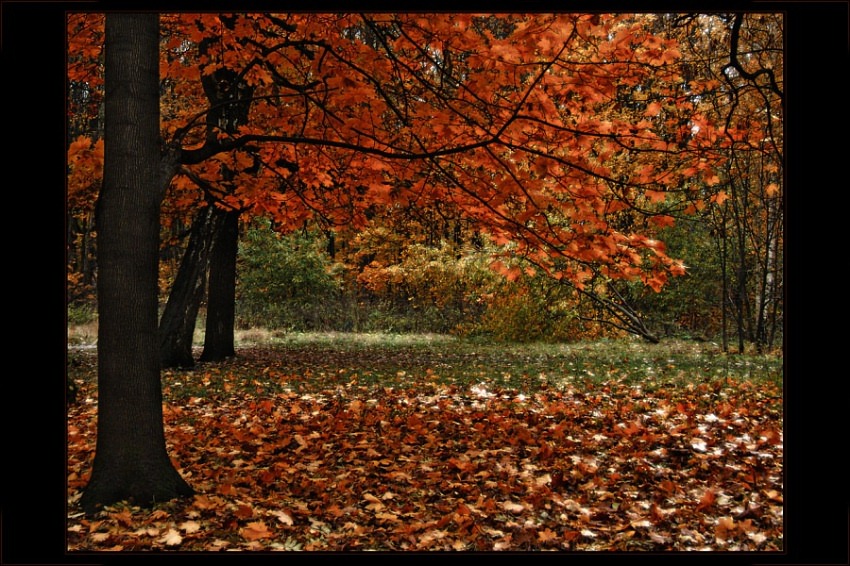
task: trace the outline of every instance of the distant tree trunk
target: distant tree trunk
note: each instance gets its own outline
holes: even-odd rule
[[[223,223],[221,212],[212,204],[198,211],[193,222],[188,245],[181,262],[159,324],[161,364],[163,368],[182,367],[191,367],[195,364],[192,352],[192,345],[197,316],[204,293],[211,250]]]
[[[724,210],[720,230],[721,245],[720,258],[722,279],[721,292],[721,313],[722,335],[722,351],[727,354],[729,350],[728,325],[728,316],[727,318],[728,308],[728,245],[726,233],[726,215]]]
[[[200,359],[204,361],[220,361],[235,356],[234,335],[235,311],[236,265],[238,249],[238,232],[240,212],[216,209],[216,214],[221,218],[222,226],[212,250],[210,265],[206,327],[204,349]]]
[[[114,13],[106,15],[105,56],[105,154],[103,182],[97,205],[99,326],[98,333],[98,405],[96,449],[91,477],[80,500],[85,513],[93,513],[101,506],[125,500],[144,505],[194,493],[172,464],[166,449],[163,421],[159,349],[157,326],[160,207],[164,192],[163,181],[173,169],[170,161],[163,161],[159,148],[159,31],[158,14]]]
[[[770,329],[768,337],[768,347],[772,348],[775,342],[777,329],[781,324],[779,320],[780,306],[782,301],[781,290],[781,280],[779,276],[781,273],[780,259],[782,254],[779,248],[779,238],[774,238],[771,245],[772,254],[770,264],[770,269],[772,276],[770,282],[770,289],[772,301],[771,305],[770,322]]]
[[[208,287],[207,313],[204,347],[200,360],[205,361],[220,361],[235,356],[234,332],[235,310],[236,262],[238,251],[238,230],[240,210],[217,209],[216,214],[222,224],[212,249]],[[219,131],[237,134],[240,126],[247,123],[254,87],[248,84],[242,76],[230,69],[221,68],[209,75],[202,76],[201,82],[210,104],[210,111],[206,117],[208,135],[216,135]],[[221,174],[228,192],[236,189],[232,184],[233,174],[226,166],[222,166]],[[217,46],[216,38],[208,38],[199,43],[199,54],[206,55],[211,46]],[[222,17],[222,25],[233,30],[234,21],[233,17]],[[254,167],[259,169],[259,162],[255,161]]]
[[[751,319],[748,315],[749,309],[749,300],[747,296],[747,281],[749,274],[749,260],[747,256],[747,244],[745,231],[747,214],[747,202],[746,187],[735,183],[729,183],[732,190],[732,209],[733,227],[735,231],[736,263],[735,270],[735,286],[732,291],[733,295],[732,303],[735,308],[735,322],[738,332],[738,353],[743,355],[747,339],[753,339],[750,331]]]

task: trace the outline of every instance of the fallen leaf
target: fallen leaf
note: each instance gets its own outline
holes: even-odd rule
[[[133,523],[133,519],[132,515],[129,510],[125,509],[119,512],[113,513],[112,512],[109,516],[114,519],[120,524],[125,527],[129,526]]]
[[[500,507],[505,510],[510,512],[517,513],[521,513],[525,508],[523,505],[513,502],[508,501],[500,503]]]
[[[768,489],[763,492],[770,500],[781,503],[783,502],[783,497],[782,493],[776,490],[772,489]]]
[[[194,496],[193,506],[201,510],[205,510],[210,509],[215,507],[216,505],[207,495],[199,494]]]
[[[362,411],[363,407],[363,402],[358,399],[355,399],[350,402],[348,407],[349,411],[350,411],[356,415],[360,415]]]
[[[150,515],[150,520],[160,520],[168,518],[171,515],[167,511],[160,509],[153,511]]]
[[[270,512],[274,516],[282,523],[289,526],[293,525],[294,522],[292,516],[288,512],[281,510],[280,510]]]
[[[185,533],[190,534],[198,531],[201,527],[200,523],[193,521],[185,521],[180,525],[180,529],[184,531]]]
[[[704,494],[696,508],[697,511],[701,511],[706,509],[712,506],[716,500],[716,496],[714,490],[709,489]]]
[[[177,530],[172,528],[167,531],[163,537],[158,540],[158,542],[163,543],[167,546],[176,546],[181,544],[183,539]]]
[[[369,493],[363,494],[363,499],[369,502],[366,506],[366,508],[371,510],[376,511],[382,510],[385,506],[377,497]]]
[[[249,541],[254,541],[271,537],[273,534],[262,521],[255,521],[247,524],[244,528],[240,529],[240,533],[242,537]]]

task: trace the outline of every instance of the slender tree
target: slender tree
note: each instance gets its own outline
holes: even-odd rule
[[[161,362],[163,368],[182,367],[192,367],[194,363],[192,347],[197,317],[204,294],[211,251],[217,240],[217,234],[221,227],[223,217],[214,205],[210,204],[197,212],[193,221],[188,243],[160,320],[159,330],[160,334]]]
[[[208,287],[206,328],[202,361],[219,361],[235,355],[234,334],[236,273],[236,258],[238,246],[238,227],[241,210],[222,204],[221,198],[235,192],[233,181],[235,172],[226,164],[220,164],[220,182],[212,183],[194,176],[194,182],[204,190],[208,203],[196,217],[197,228],[193,233],[182,260],[178,274],[160,323],[163,367],[191,367],[194,363],[191,348],[198,313],[204,290]],[[241,74],[226,68],[220,68],[200,78],[209,111],[205,116],[205,137],[214,143],[220,133],[235,135],[248,120],[253,90]],[[199,57],[215,58],[222,56],[214,50],[218,40],[215,35],[204,38],[198,45]],[[222,24],[232,30],[236,17],[221,17]],[[196,243],[204,242],[201,254]],[[252,159],[249,169],[257,169]]]
[[[216,209],[216,213],[222,225],[213,249],[210,263],[206,326],[204,347],[200,360],[205,361],[220,361],[235,355],[234,338],[236,283],[236,265],[238,249],[239,217],[241,213],[237,210]]]
[[[105,146],[103,183],[97,206],[99,276],[97,285],[99,308],[98,351],[98,412],[96,453],[91,477],[80,502],[86,512],[94,512],[99,506],[127,499],[143,504],[191,494],[193,490],[178,473],[167,454],[164,434],[157,315],[160,208],[166,180],[171,181],[170,167],[164,167],[159,150],[159,70],[158,14],[115,13],[107,15],[105,47]]]

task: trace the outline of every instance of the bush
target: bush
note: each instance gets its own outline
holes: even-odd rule
[[[512,282],[490,269],[494,248],[466,246],[445,242],[436,247],[409,240],[391,231],[375,230],[358,234],[353,245],[349,247],[348,264],[334,263],[325,252],[323,236],[318,232],[305,231],[283,236],[277,234],[265,223],[258,222],[247,231],[240,244],[239,277],[237,288],[237,324],[241,327],[263,327],[299,331],[340,331],[411,333],[448,333],[471,337],[480,336],[503,341],[574,341],[589,334],[600,336],[598,327],[587,328],[577,315],[577,299],[572,289],[554,280],[524,274]]]
[[[587,331],[577,318],[576,301],[572,289],[543,276],[532,277],[524,274],[514,281],[500,280],[495,283],[488,298],[486,311],[476,323],[464,325],[463,332],[470,335],[487,335],[497,340],[511,342],[529,342],[533,341],[556,342],[567,342],[580,339]]]
[[[382,318],[387,330],[399,332],[449,332],[462,336],[484,336],[503,341],[574,340],[584,331],[577,323],[573,290],[546,277],[533,277],[523,273],[516,281],[510,281],[490,269],[493,249],[466,247],[444,242],[440,247],[430,247],[417,242],[404,247],[399,262],[386,265],[374,261],[363,268],[357,280],[386,306],[377,316]]]
[[[380,307],[374,318],[383,318],[387,330],[398,332],[430,332],[445,333],[472,319],[477,320],[487,307],[481,298],[486,295],[498,277],[487,268],[487,255],[459,249],[456,245],[444,243],[439,247],[430,247],[420,243],[413,243],[402,250],[399,261],[387,265],[374,261],[363,268],[356,280],[373,298]]]
[[[315,234],[299,232],[283,236],[274,232],[267,222],[257,222],[247,232],[240,243],[236,306],[237,324],[242,327],[261,326],[299,330],[318,330],[333,326],[339,313],[335,309],[341,290],[341,286],[335,274],[336,267],[319,248],[320,240]]]
[[[709,338],[719,334],[721,317],[720,309],[722,290],[721,283],[722,279],[721,270],[714,241],[704,223],[682,219],[676,226],[663,230],[658,237],[665,242],[669,255],[680,258],[689,266],[687,275],[680,277],[671,277],[659,294],[638,283],[632,283],[629,290],[631,302],[638,311],[643,313],[649,326],[658,336],[667,337],[692,338],[696,337]]]

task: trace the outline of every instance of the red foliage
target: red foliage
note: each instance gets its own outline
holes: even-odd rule
[[[705,183],[717,183],[718,147],[728,142],[698,108],[694,97],[712,86],[687,81],[688,96],[682,96],[681,51],[673,30],[664,31],[650,14],[504,14],[485,16],[466,14],[201,14],[162,15],[163,137],[169,148],[180,150],[182,166],[168,196],[175,215],[208,195],[252,215],[271,216],[282,229],[301,226],[306,219],[318,215],[334,225],[361,227],[373,208],[427,200],[451,203],[501,241],[515,242],[514,253],[525,256],[549,274],[583,286],[589,264],[610,278],[640,278],[655,289],[683,267],[659,249],[647,250],[643,234],[623,232],[609,224],[612,211],[628,209],[650,214],[651,226],[669,226],[670,194],[691,182],[697,170]],[[97,89],[102,26],[96,16],[75,14],[69,18],[70,78]],[[96,186],[97,166],[76,159],[73,169],[75,190]],[[239,118],[221,112],[239,107]]]

